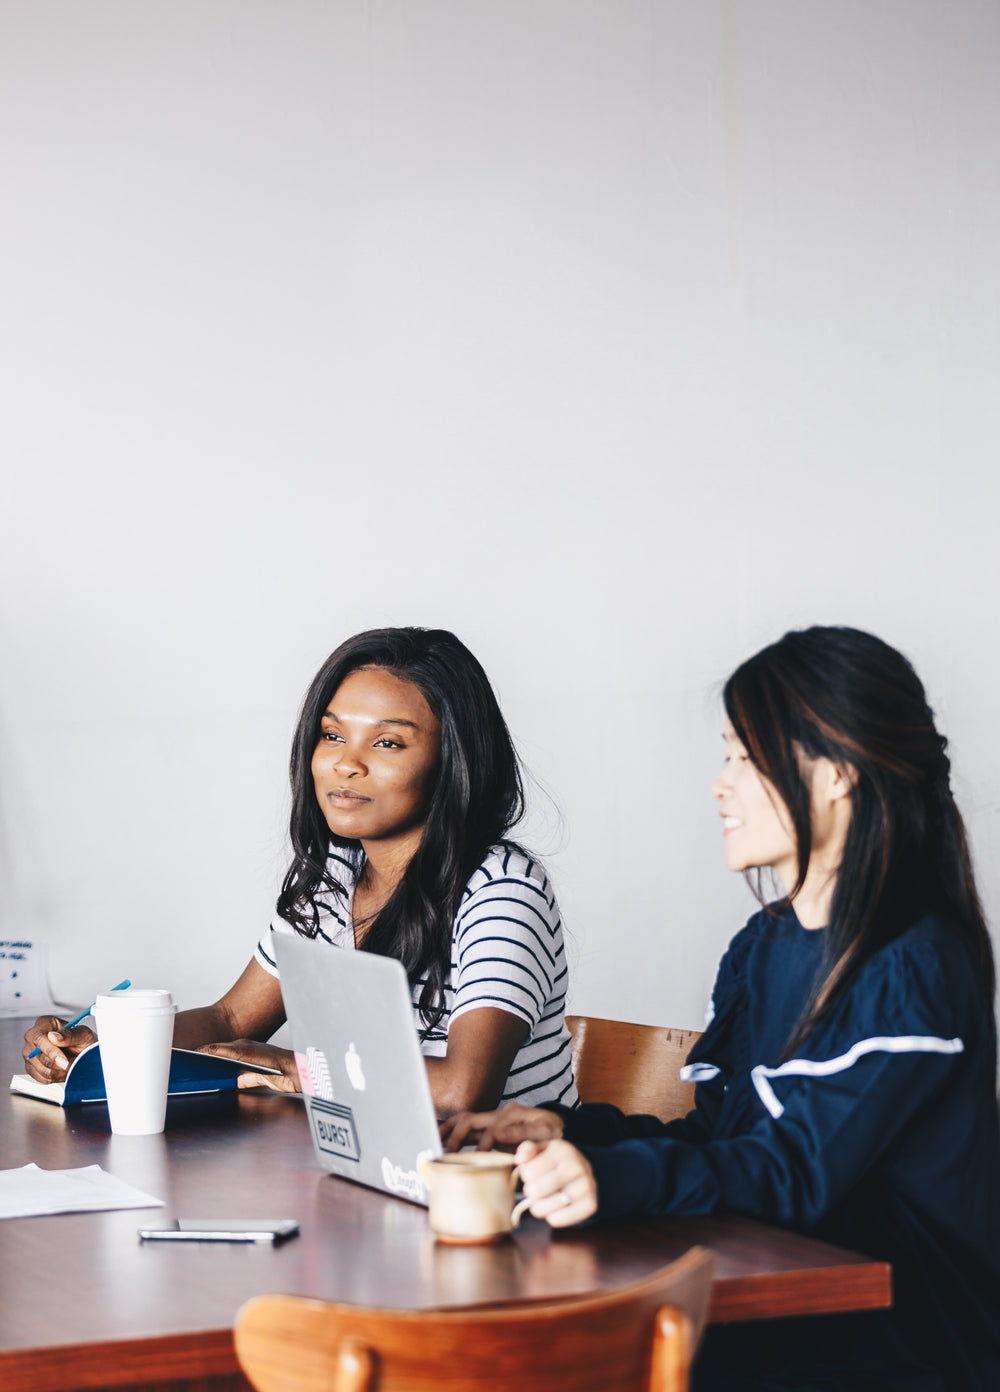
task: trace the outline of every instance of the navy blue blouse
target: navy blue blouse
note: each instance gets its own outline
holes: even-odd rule
[[[823,930],[804,931],[793,914],[762,910],[735,937],[719,968],[709,1026],[689,1056],[684,1075],[697,1082],[695,1111],[668,1124],[598,1105],[563,1112],[566,1137],[585,1151],[598,1180],[599,1218],[734,1211],[797,1229],[894,1264],[893,1324],[915,1356],[946,1373],[948,1387],[1000,1388],[1000,1120],[996,1091],[996,1029],[964,945],[941,919],[926,917],[870,959],[843,999],[791,1059],[782,1059],[788,1040],[811,989],[823,949]]]

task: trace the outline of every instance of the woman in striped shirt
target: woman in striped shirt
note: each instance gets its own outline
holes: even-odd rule
[[[438,1115],[514,1101],[529,1105],[555,1097],[568,1106],[576,1103],[569,1036],[563,1019],[567,977],[561,920],[552,888],[540,864],[506,837],[524,812],[523,790],[516,752],[488,679],[477,659],[447,631],[406,628],[369,631],[347,640],[325,662],[307,691],[295,733],[291,761],[293,857],[277,903],[277,914],[242,976],[217,1003],[178,1014],[174,1043],[281,1069],[278,1077],[244,1074],[240,1084],[299,1090],[293,1054],[265,1043],[285,1019],[272,941],[274,932],[293,932],[401,960],[411,981],[416,1022]],[[94,1040],[87,1028],[62,1032],[58,1021],[46,1017],[26,1034],[25,1055],[37,1045],[43,1052],[26,1066],[44,1082],[60,1079],[70,1055]]]

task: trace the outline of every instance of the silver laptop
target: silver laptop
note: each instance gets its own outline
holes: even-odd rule
[[[442,1153],[425,1065],[419,1048],[409,985],[404,968],[395,960],[368,953],[331,947],[328,943],[282,933],[273,936],[281,986],[317,1158],[322,1169],[425,1206],[430,1197],[422,1171],[424,1161]]]

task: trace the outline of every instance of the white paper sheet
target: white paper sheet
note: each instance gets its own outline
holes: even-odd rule
[[[44,945],[24,940],[0,939],[0,1018],[25,1017],[33,1019],[38,1015],[59,1013],[51,998],[48,985],[46,955]]]
[[[32,1163],[18,1169],[0,1170],[0,1219],[65,1213],[164,1206],[164,1201],[146,1194],[103,1170],[98,1165],[66,1170],[44,1170]]]

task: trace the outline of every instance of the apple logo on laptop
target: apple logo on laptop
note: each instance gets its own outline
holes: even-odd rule
[[[345,1066],[348,1078],[352,1086],[359,1091],[365,1090],[366,1084],[361,1058],[352,1041],[344,1057]]]

